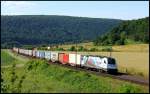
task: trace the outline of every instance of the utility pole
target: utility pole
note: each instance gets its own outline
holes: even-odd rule
[[[76,42],[76,65],[77,63],[77,44],[78,34],[76,34],[76,39],[77,37]],[[79,31],[79,28],[78,30],[79,26],[79,22],[77,25],[77,31]]]
[[[77,40],[76,42],[76,65],[77,63]]]
[[[110,58],[112,55],[112,46],[111,44],[110,53]]]

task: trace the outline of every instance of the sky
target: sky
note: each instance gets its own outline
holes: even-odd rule
[[[149,16],[149,1],[1,1],[1,15],[61,15],[74,16],[83,17],[102,18],[111,18],[116,19],[129,20],[143,18]]]

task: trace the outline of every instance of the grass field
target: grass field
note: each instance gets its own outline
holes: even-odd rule
[[[1,56],[2,59],[7,57],[7,61],[3,63],[12,62],[8,64],[12,66],[11,67],[3,68],[2,66],[2,71],[1,73],[3,81],[2,84],[2,91],[11,93],[12,92],[19,92],[32,93],[39,92],[37,93],[43,92],[47,93],[54,92],[52,93],[69,92],[81,93],[88,92],[108,93],[110,92],[119,93],[124,92],[128,93],[135,92],[149,92],[149,87],[145,86],[142,86],[127,82],[114,79],[107,77],[102,77],[94,75],[88,73],[62,67],[55,65],[48,65],[42,60],[30,60],[22,56],[18,55],[16,55],[8,50],[0,50],[2,51]],[[17,67],[18,62],[25,64],[25,65],[21,67]],[[14,59],[8,60],[10,59],[8,58],[16,58]],[[14,65],[15,61],[17,61],[16,65]]]
[[[17,60],[16,59],[7,53],[6,50],[1,50],[1,66],[8,65],[13,61]]]
[[[4,88],[3,89],[4,92],[8,92],[9,93],[13,92],[32,93],[79,93],[126,93],[144,93],[149,92],[149,88],[146,86],[142,86],[135,84],[110,78],[108,77],[104,77],[98,76],[84,72],[66,68],[56,65],[49,65],[44,62],[46,61],[40,60],[32,60],[27,63],[26,63],[24,67],[15,67],[15,66],[7,68],[2,68],[2,77],[4,80],[2,84]]]
[[[23,56],[18,55],[17,53],[13,53],[9,50],[8,49],[5,49],[1,50],[1,67],[9,67],[10,64],[11,66],[14,61],[17,65],[22,65],[27,62],[29,61],[29,59]]]

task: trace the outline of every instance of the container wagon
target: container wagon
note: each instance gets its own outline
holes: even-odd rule
[[[51,61],[54,62],[59,61],[58,58],[58,52],[51,52]]]
[[[63,64],[67,64],[69,61],[69,54],[61,53],[59,53],[59,62]]]
[[[49,51],[44,51],[45,55],[45,59],[49,61],[51,58],[51,52]]]
[[[78,54],[69,54],[69,64],[72,66],[80,66],[81,64],[82,55]]]

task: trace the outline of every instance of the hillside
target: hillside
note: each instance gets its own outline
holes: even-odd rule
[[[110,19],[93,18],[81,17],[62,16],[52,15],[47,16],[45,15],[22,15],[18,16],[1,16],[1,44],[3,48],[14,45],[29,45],[48,44],[54,44],[67,42],[72,43],[76,41],[90,41],[96,38],[97,36],[102,34],[108,31],[119,24],[121,21],[122,20]]]
[[[149,43],[149,17],[144,18],[135,20],[125,21],[123,22],[118,26],[114,28],[109,32],[104,35],[99,35],[101,36],[97,38],[94,42],[95,45],[122,45],[126,44],[141,43]]]

